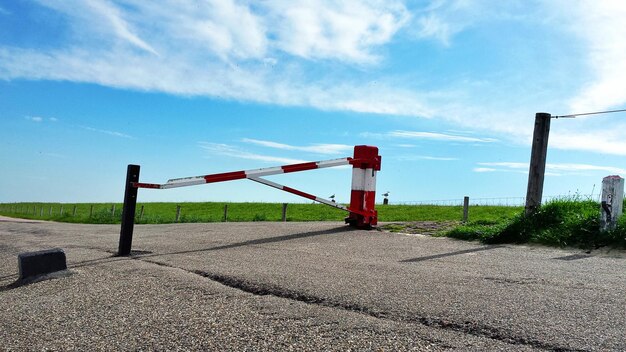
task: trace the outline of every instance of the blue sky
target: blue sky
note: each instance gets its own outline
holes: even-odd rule
[[[505,1],[453,0],[411,1],[335,1],[131,0],[13,0],[0,2],[0,202],[34,201],[95,202],[122,201],[126,164],[141,164],[141,181],[161,183],[167,179],[351,156],[353,145],[366,144],[378,146],[384,162],[378,180],[379,194],[390,190],[392,202],[463,198],[524,197],[535,112],[557,115],[626,108],[626,5],[621,1]],[[603,176],[626,173],[626,113],[552,120],[544,196],[597,193]],[[170,190],[141,190],[139,201],[303,201],[294,196],[245,180]],[[269,177],[273,180],[325,198],[335,193],[339,202],[348,202],[351,176],[348,167]]]

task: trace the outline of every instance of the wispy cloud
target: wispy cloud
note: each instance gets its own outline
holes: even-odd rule
[[[90,131],[104,134],[116,137],[131,139],[134,139],[134,137],[130,135],[121,132],[108,130],[98,129],[91,127],[86,126],[82,126],[83,129]]]
[[[397,157],[398,160],[405,161],[423,160],[442,161],[455,161],[459,160],[458,158],[450,157],[439,157],[435,156],[417,155],[402,155]]]
[[[378,2],[369,2],[354,0],[340,2],[299,0],[287,2],[270,2],[269,11],[270,17],[276,25],[277,46],[290,54],[307,58],[331,58],[362,63],[368,63],[377,61],[378,57],[371,53],[372,49],[379,45],[389,42],[395,33],[408,22],[410,16],[403,4],[398,1]]]
[[[54,117],[50,117],[48,118],[40,116],[25,116],[24,118],[27,120],[38,123],[46,121],[53,122],[58,122],[58,119]]]
[[[626,170],[624,169],[610,166],[602,166],[586,164],[570,163],[546,163],[546,175],[561,175],[564,173],[569,174],[593,171],[600,171],[608,173],[626,175]],[[482,166],[480,167],[474,168],[473,171],[478,172],[515,172],[528,173],[529,163],[513,162],[482,162],[477,164]]]
[[[495,172],[499,170],[493,168],[477,167],[472,170],[475,172],[480,172],[478,173],[487,172]]]
[[[322,154],[338,154],[347,153],[353,150],[353,146],[341,144],[314,144],[310,146],[296,146],[270,141],[253,139],[247,138],[243,138],[242,142],[248,143],[270,148],[285,150],[299,151],[311,153]]]
[[[255,3],[230,0],[165,0],[161,2],[109,0],[88,1],[74,0],[60,1],[38,0],[39,4],[60,13],[68,34],[52,45],[37,49],[30,45],[0,45],[0,79],[52,80],[93,83],[111,87],[183,95],[196,95],[285,106],[301,106],[321,109],[438,119],[459,129],[474,128],[516,143],[529,144],[533,113],[547,108],[581,110],[626,104],[626,60],[624,8],[619,2],[578,1],[573,5],[566,0],[540,1],[529,7],[526,1],[514,0],[496,3],[472,0],[429,1],[414,3],[402,0],[382,1],[351,0],[339,2],[322,0],[270,1]],[[574,57],[588,65],[571,66],[552,53],[561,53],[560,46],[545,54],[541,49],[556,47],[538,38],[529,45],[518,37],[518,48],[509,47],[498,54],[504,59],[487,72],[459,72],[442,78],[443,83],[428,84],[432,77],[418,70],[399,75],[389,68],[392,45],[400,41],[433,39],[447,46],[455,46],[455,35],[481,25],[485,32],[499,28],[486,26],[505,22],[519,25],[520,33],[532,27],[535,32],[550,31],[545,37],[558,34],[559,42],[575,42],[577,48],[564,52],[570,63]],[[495,142],[488,137],[472,141],[461,133],[424,134],[412,138],[482,143]],[[583,149],[602,153],[626,150],[589,144]],[[626,132],[616,132],[615,146],[621,147],[620,140],[626,140]],[[582,150],[579,144],[562,142],[560,148]],[[553,85],[564,81],[568,89]],[[606,127],[597,125],[592,128],[601,132]],[[541,70],[533,70],[539,61]],[[572,132],[590,132],[588,128]],[[500,49],[492,46],[483,50]]]
[[[407,138],[425,140],[447,141],[454,142],[466,142],[487,143],[496,142],[499,140],[492,138],[487,138],[471,137],[454,134],[432,132],[414,131],[409,131],[398,130],[387,133],[387,135],[392,137]]]
[[[10,12],[2,7],[0,7],[0,15],[11,15],[11,12]]]
[[[25,116],[25,119],[30,121],[37,122],[41,122],[45,119],[43,117],[37,116]]]
[[[579,94],[572,98],[570,104],[571,112],[577,113],[604,109],[623,105],[626,101],[626,42],[622,39],[626,34],[626,7],[622,1],[595,1],[591,0],[571,2],[565,0],[555,1],[555,5],[563,10],[563,16],[575,18],[577,22],[567,27],[586,43],[587,61],[593,72],[592,80],[581,86]]]
[[[264,155],[249,152],[234,146],[226,144],[203,142],[198,142],[199,147],[211,154],[243,159],[284,164],[292,164],[305,162],[304,160]]]

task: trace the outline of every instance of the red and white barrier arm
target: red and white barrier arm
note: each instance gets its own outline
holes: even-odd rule
[[[336,203],[326,199],[318,197],[314,195],[303,192],[296,189],[273,182],[262,178],[254,177],[250,177],[249,179],[256,182],[275,188],[281,190],[294,194],[308,199],[346,211],[351,211],[342,205]]]
[[[135,187],[140,188],[165,189],[183,187],[202,184],[244,179],[246,178],[251,179],[271,175],[295,172],[346,165],[351,164],[352,158],[348,157],[347,158],[335,159],[323,161],[311,162],[273,167],[214,174],[184,178],[170,179],[164,184],[157,184],[136,182],[131,184]]]

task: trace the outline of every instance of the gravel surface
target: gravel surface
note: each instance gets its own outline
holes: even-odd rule
[[[442,238],[353,230],[339,223],[239,223],[140,225],[135,228],[132,257],[114,257],[119,239],[119,226],[66,224],[45,222],[19,222],[0,218],[0,349],[49,350],[178,350],[201,349],[240,350],[544,350],[573,350],[626,351],[626,254],[622,251],[595,251],[590,253],[533,246],[488,246]],[[68,256],[69,275],[15,288],[18,252],[62,247]]]

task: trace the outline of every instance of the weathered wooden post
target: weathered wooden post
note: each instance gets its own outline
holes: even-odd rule
[[[282,222],[286,222],[287,207],[288,203],[282,203]]]
[[[176,210],[176,217],[175,222],[178,223],[180,219],[181,206],[179,205],[177,205]]]
[[[111,213],[111,217],[114,217],[115,216],[115,212],[116,208],[115,204],[112,205]]]
[[[72,216],[76,216],[77,206],[75,205],[74,204],[73,209]]]
[[[140,211],[139,219],[140,221],[143,220],[144,214],[144,205],[142,205]]]
[[[223,221],[226,222],[227,222],[228,216],[228,204],[225,204],[224,207]]]
[[[139,181],[140,165],[128,165],[126,178],[123,211],[122,215],[120,236],[118,252],[118,256],[125,256],[131,253],[133,231],[134,227],[134,221],[138,189],[132,184]]]
[[[468,221],[469,209],[469,197],[467,196],[464,197],[463,208],[463,222],[467,222]]]
[[[93,215],[93,210],[94,206],[92,205],[91,204],[90,209],[89,217],[90,219]]]
[[[624,178],[617,175],[603,177],[602,185],[601,208],[601,229],[604,231],[615,229],[617,222],[623,211],[624,189]]]
[[[548,141],[551,117],[550,113],[536,113],[531,154],[525,209],[526,216],[532,213],[541,205],[543,189],[545,169],[547,154]]]

